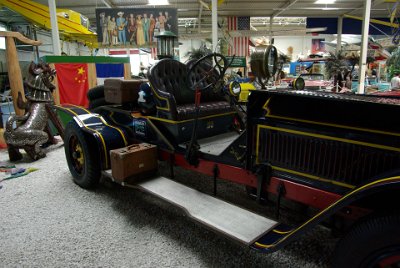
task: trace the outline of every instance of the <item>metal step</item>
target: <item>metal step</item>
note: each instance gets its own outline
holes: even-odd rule
[[[261,216],[254,213],[193,189],[164,177],[158,175],[157,177],[132,185],[122,184],[125,186],[137,188],[163,199],[168,202],[184,209],[189,216],[211,228],[245,244],[250,245],[260,237],[279,224],[275,221]],[[111,175],[109,172],[107,175]]]

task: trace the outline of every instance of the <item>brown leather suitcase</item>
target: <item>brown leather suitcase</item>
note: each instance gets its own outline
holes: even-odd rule
[[[110,79],[106,79],[104,83],[104,89],[105,101],[109,103],[121,104],[131,102],[137,102],[140,85],[147,81],[143,80],[130,80]]]
[[[157,160],[157,146],[145,143],[138,143],[140,144],[135,144],[125,147],[109,151],[110,152],[112,175],[115,180],[120,182],[129,181],[143,178],[155,174],[158,165]]]

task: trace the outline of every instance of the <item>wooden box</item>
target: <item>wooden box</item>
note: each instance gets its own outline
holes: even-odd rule
[[[105,101],[109,103],[121,104],[131,102],[137,102],[140,85],[146,81],[142,80],[130,80],[110,79],[106,79],[104,83],[104,87]]]
[[[157,169],[157,146],[145,143],[141,143],[139,144],[135,144],[122,148],[111,150],[110,152],[112,175],[115,180],[120,182],[127,181],[127,179],[140,179],[148,175],[153,175]]]

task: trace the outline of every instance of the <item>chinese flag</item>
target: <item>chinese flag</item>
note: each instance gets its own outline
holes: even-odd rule
[[[89,88],[88,79],[88,69],[87,64],[81,63],[72,64],[70,63],[64,63],[60,64],[55,64],[55,68],[57,72],[57,76],[58,86],[60,98],[60,104],[73,104],[85,107],[88,107],[88,100],[86,94]]]

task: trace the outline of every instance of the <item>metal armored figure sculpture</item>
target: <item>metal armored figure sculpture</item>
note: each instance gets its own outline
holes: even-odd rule
[[[47,127],[48,119],[48,113],[45,105],[53,103],[52,91],[56,88],[51,82],[54,78],[56,70],[52,70],[47,64],[40,63],[36,64],[32,62],[29,68],[29,77],[25,82],[25,92],[27,101],[23,103],[21,94],[18,95],[18,107],[27,111],[23,116],[15,115],[10,116],[6,124],[6,129],[4,135],[5,140],[7,144],[10,161],[16,161],[22,158],[22,154],[18,151],[23,148],[33,160],[37,160],[46,156],[46,155],[40,147],[49,140],[49,135],[43,130]],[[13,127],[15,121],[17,128]]]

